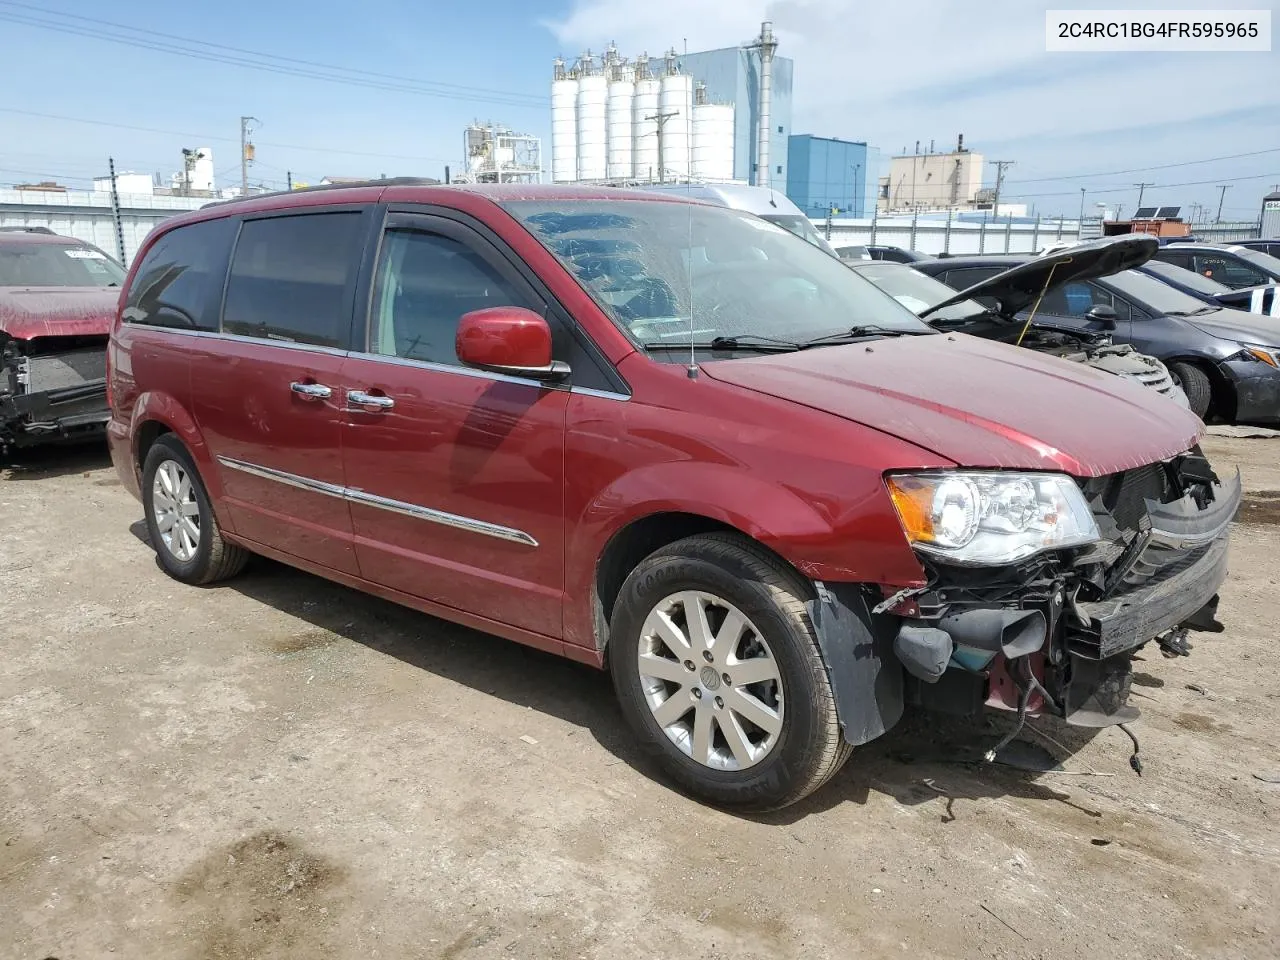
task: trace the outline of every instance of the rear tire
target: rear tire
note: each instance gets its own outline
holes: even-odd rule
[[[143,467],[142,488],[145,522],[160,565],[175,580],[194,585],[209,584],[233,576],[242,570],[250,556],[249,552],[227,542],[222,536],[203,483],[189,453],[173,435],[167,434],[156,440],[147,453]]]
[[[641,562],[625,581],[613,612],[608,654],[614,684],[624,715],[642,746],[683,789],[701,799],[727,807],[754,810],[776,809],[794,803],[824,784],[847,760],[852,748],[843,741],[827,672],[804,604],[810,588],[800,576],[754,542],[733,533],[690,537],[662,548]]]
[[[1212,386],[1207,374],[1194,365],[1183,362],[1173,362],[1166,365],[1187,397],[1189,406],[1192,412],[1203,420],[1211,407],[1212,400]]]

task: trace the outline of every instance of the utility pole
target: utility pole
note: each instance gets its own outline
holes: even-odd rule
[[[246,196],[248,188],[248,164],[253,160],[254,150],[253,145],[249,138],[250,132],[249,123],[261,123],[256,118],[249,116],[240,116],[240,137],[241,197]]]
[[[1082,230],[1083,223],[1086,192],[1086,188],[1082,187],[1080,188],[1081,196],[1081,201],[1079,218],[1079,222]]]
[[[860,191],[859,186],[859,181],[862,164],[854,164],[853,195],[852,212],[855,217],[860,217],[864,215],[865,205],[863,202],[865,191]]]
[[[644,117],[645,121],[656,121],[657,126],[658,172],[659,182],[665,182],[664,147],[664,133],[665,123],[671,118],[679,115],[679,111],[664,112]]]
[[[1217,188],[1220,189],[1220,198],[1215,223],[1221,223],[1221,217],[1223,204],[1225,197],[1225,192],[1229,187],[1229,185],[1217,185]]]
[[[292,192],[293,189],[293,184],[291,171],[286,171],[287,185],[287,189]]]
[[[1007,161],[1000,160],[996,161],[990,161],[997,166],[997,174],[993,200],[993,214],[998,215],[999,202],[1004,176],[1005,169],[1009,166],[1013,165],[1014,161]]]
[[[112,211],[114,221],[118,259],[121,264],[126,265],[125,252],[122,228],[122,224],[116,174],[113,157],[109,157],[109,165]]]
[[[1154,186],[1154,183],[1150,182],[1139,182],[1141,183],[1133,184],[1139,188],[1139,193],[1137,203],[1137,207],[1141,209],[1143,197],[1146,186]]]

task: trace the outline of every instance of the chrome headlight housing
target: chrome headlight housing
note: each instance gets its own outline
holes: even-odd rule
[[[972,565],[1006,565],[1043,551],[1087,544],[1100,539],[1097,525],[1077,483],[1062,473],[940,472],[892,474],[886,477],[887,486],[907,538],[917,550],[954,563]]]

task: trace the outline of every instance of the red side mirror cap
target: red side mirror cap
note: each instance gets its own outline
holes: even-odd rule
[[[466,365],[495,372],[546,380],[563,379],[569,373],[567,364],[552,361],[552,345],[550,327],[543,317],[526,308],[503,306],[469,312],[461,317],[456,334],[455,351],[460,361]]]

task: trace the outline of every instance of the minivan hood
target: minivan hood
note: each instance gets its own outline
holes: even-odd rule
[[[1268,346],[1280,346],[1280,319],[1236,309],[1223,308],[1207,314],[1177,318],[1185,320],[1204,332],[1220,338]]]
[[[0,287],[0,332],[15,339],[24,340],[50,336],[108,336],[113,322],[120,291],[112,287]]]
[[[1179,455],[1194,445],[1204,427],[1198,418],[1153,390],[1087,366],[963,334],[940,334],[876,340],[864,343],[705,363],[701,368],[710,378],[827,412],[887,433],[968,467],[1064,471],[1078,477],[1101,476]]]
[[[985,281],[974,285],[920,313],[921,320],[942,308],[964,300],[988,297],[998,300],[1000,315],[1011,317],[1033,304],[1043,290],[1054,290],[1068,283],[1108,276],[1144,263],[1160,248],[1156,238],[1143,235],[1124,235],[1082,243],[1028,260]]]

